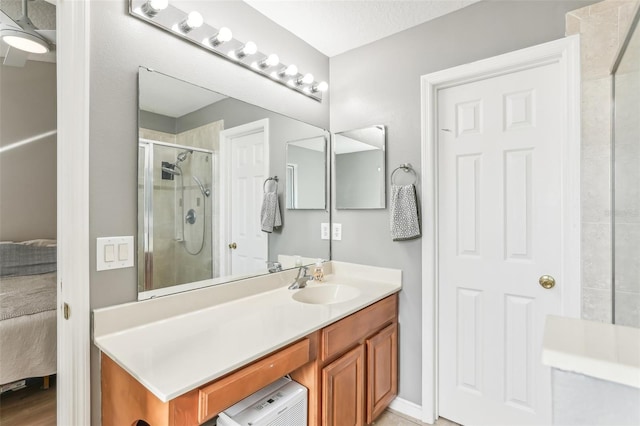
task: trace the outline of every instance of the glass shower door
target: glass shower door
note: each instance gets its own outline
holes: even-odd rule
[[[146,147],[145,182],[147,207],[143,208],[145,214],[142,226],[146,231],[143,236],[146,240],[144,277],[145,291],[157,290],[165,287],[211,279],[213,275],[212,220],[213,164],[212,153],[191,148],[161,143],[147,142],[139,144]]]

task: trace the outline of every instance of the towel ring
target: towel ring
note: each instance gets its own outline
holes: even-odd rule
[[[395,169],[393,171],[391,175],[391,184],[395,184],[393,179],[395,174],[398,170],[402,170],[406,173],[410,172],[413,173],[414,177],[414,181],[411,183],[414,184],[417,182],[417,175],[415,171],[409,163],[403,163]]]
[[[264,182],[263,185],[263,192],[267,192],[266,188],[266,184],[271,180],[273,180],[275,183],[275,192],[277,192],[278,186],[278,177],[276,176],[272,177],[268,177]]]

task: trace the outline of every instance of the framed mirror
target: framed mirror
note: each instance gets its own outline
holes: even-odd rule
[[[383,125],[377,125],[343,132],[334,134],[334,153],[335,201],[336,209],[382,209],[386,207],[385,166],[386,133]]]
[[[327,142],[325,136],[319,136],[305,139],[287,142],[286,187],[286,209],[326,209],[326,174]]]
[[[139,68],[138,207],[138,298],[143,299],[236,280],[315,262],[317,258],[330,259],[329,241],[320,239],[320,223],[329,221],[326,189],[326,144],[329,134],[325,130],[147,68]],[[285,184],[290,160],[298,163],[298,205],[306,206],[286,209]],[[314,185],[307,185],[306,172],[312,169],[295,151],[313,151],[313,158],[307,159],[313,166]]]

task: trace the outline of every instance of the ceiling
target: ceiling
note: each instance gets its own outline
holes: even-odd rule
[[[248,4],[273,21],[291,32],[327,56],[332,57],[396,33],[475,3],[480,0],[243,0]]]

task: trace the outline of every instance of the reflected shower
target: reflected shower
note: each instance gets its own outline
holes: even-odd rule
[[[188,155],[193,153],[193,150],[186,150],[178,153],[176,163],[168,163],[168,165],[162,165],[162,171],[168,173],[173,176],[183,176],[182,168],[178,165],[182,162],[186,161]],[[211,195],[211,191],[204,186],[202,182],[197,176],[193,175],[192,177],[193,181],[197,184],[201,192],[205,197],[209,197]]]

